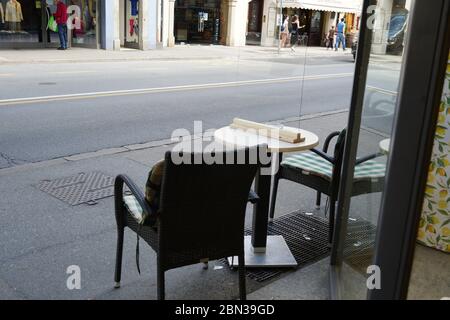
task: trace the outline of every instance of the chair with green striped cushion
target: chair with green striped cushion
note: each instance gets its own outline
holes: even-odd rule
[[[278,185],[280,179],[285,179],[305,185],[316,190],[317,194],[316,204],[319,208],[322,193],[328,196],[330,201],[329,224],[329,240],[331,243],[333,233],[335,214],[335,205],[337,200],[344,149],[346,131],[345,129],[340,132],[334,132],[327,137],[324,143],[323,150],[312,149],[311,152],[305,152],[287,157],[283,160],[281,154],[279,169],[274,178],[274,183],[270,207],[270,219],[273,220]],[[377,153],[363,158],[357,159],[353,181],[352,196],[382,191],[386,167],[384,163],[373,160],[382,154]],[[328,149],[331,142],[337,136],[333,157],[327,154]]]

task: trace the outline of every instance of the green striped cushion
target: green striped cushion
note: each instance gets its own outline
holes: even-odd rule
[[[125,195],[123,198],[125,206],[133,218],[140,224],[142,224],[145,219],[142,208],[135,197],[132,195]]]
[[[329,162],[313,152],[307,152],[287,157],[280,165],[297,170],[301,170],[303,174],[309,174],[318,176],[328,180],[331,180],[333,165]],[[384,177],[386,168],[384,164],[371,160],[370,160],[356,166],[355,171],[354,180],[375,180]]]
[[[376,180],[385,176],[386,166],[385,164],[377,162],[373,160],[369,160],[360,164],[355,167],[354,180]]]
[[[310,174],[319,176],[328,180],[331,180],[332,172],[333,165],[329,162],[312,152],[307,152],[287,157],[282,161],[281,166],[291,168],[297,170],[301,170],[303,174],[307,175]]]

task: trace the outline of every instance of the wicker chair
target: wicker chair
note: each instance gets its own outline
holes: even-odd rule
[[[330,205],[329,220],[329,242],[332,242],[335,217],[335,206],[338,196],[339,187],[344,151],[346,133],[346,129],[332,133],[325,139],[323,150],[311,149],[311,152],[307,152],[287,157],[283,160],[280,154],[280,166],[274,178],[274,183],[270,206],[269,216],[273,220],[278,186],[280,179],[285,179],[305,185],[317,191],[316,205],[320,208],[321,196],[322,193],[328,196]],[[370,193],[379,192],[383,190],[385,171],[386,169],[385,164],[374,161],[373,159],[383,154],[376,153],[357,159],[356,164],[352,190],[352,196]],[[330,143],[337,136],[333,157],[327,154]]]
[[[202,159],[202,164],[174,164],[171,151],[165,154],[165,166],[161,188],[160,208],[156,213],[152,212],[141,191],[125,174],[117,176],[115,182],[115,210],[118,232],[115,277],[116,287],[120,287],[124,231],[127,226],[145,240],[157,254],[157,296],[159,300],[165,299],[165,272],[174,268],[232,256],[239,256],[239,291],[240,299],[246,299],[246,292],[244,262],[244,227],[246,206],[248,201],[255,203],[257,196],[250,189],[258,168],[259,164],[234,164],[205,164]],[[132,215],[124,200],[124,183],[128,188],[139,209],[150,214],[156,222],[154,226],[139,225]],[[244,152],[248,160],[250,152],[258,152],[256,148],[232,151],[235,160],[238,152]],[[198,154],[191,153],[188,158],[193,162]],[[224,160],[228,153],[223,153]]]

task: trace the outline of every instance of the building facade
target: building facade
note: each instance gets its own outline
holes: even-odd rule
[[[354,36],[358,34],[361,5],[361,0],[174,0],[60,0],[67,5],[68,11],[69,42],[72,47],[86,47],[111,50],[118,50],[122,47],[146,50],[186,43],[238,46],[250,45],[274,46],[278,44],[281,15],[298,15],[302,27],[300,33],[308,39],[307,44],[311,46],[324,45],[325,36],[330,28],[343,17],[347,25],[346,37],[350,46]],[[42,47],[57,47],[59,43],[58,34],[49,30],[47,26],[50,17],[56,10],[55,0],[0,0],[0,48]],[[398,51],[403,45],[401,36],[404,32],[411,0],[380,0],[377,5],[380,9],[374,27],[377,31],[375,37],[379,44],[373,47],[374,53],[386,53]]]
[[[347,27],[346,35],[350,45],[359,28],[360,13],[361,9],[361,0],[311,0],[307,1],[297,0],[264,0],[264,7],[262,13],[261,41],[260,44],[264,46],[273,46],[277,45],[279,37],[279,30],[283,14],[291,17],[296,14],[299,18],[301,28],[299,32],[301,37],[308,46],[318,46],[325,45],[325,41],[326,35],[331,26],[336,26],[339,20],[344,17]]]

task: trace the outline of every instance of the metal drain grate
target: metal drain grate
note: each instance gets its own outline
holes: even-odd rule
[[[328,220],[319,217],[307,215],[301,212],[294,212],[275,219],[268,227],[268,235],[279,235],[283,236],[287,244],[298,264],[298,268],[317,261],[325,257],[329,254],[330,250],[328,246]],[[246,273],[248,277],[259,282],[265,281],[280,275],[293,269],[287,268],[246,268]],[[251,235],[251,230],[249,227],[245,232],[246,235]],[[226,263],[226,260],[222,260]]]
[[[328,243],[328,220],[322,217],[307,214],[297,211],[276,219],[268,227],[268,235],[282,235],[298,264],[297,269],[318,261],[329,255],[330,251]],[[375,228],[367,222],[362,220],[358,221],[349,221],[348,231],[349,235],[348,239],[352,244],[358,243],[358,247],[352,246],[352,261],[353,267],[360,269],[367,261],[367,251],[373,244],[374,232]],[[288,268],[246,268],[246,272],[248,277],[259,282],[262,282],[278,276],[285,272],[292,270]],[[245,230],[245,235],[251,235],[251,228]],[[226,258],[222,262],[227,263]]]
[[[52,180],[42,180],[37,186],[40,190],[49,194],[60,200],[61,200],[73,206],[79,205],[84,203],[91,204],[95,204],[97,200],[108,197],[113,196],[114,192],[114,178],[99,172],[93,172],[89,173],[80,173],[76,175],[68,177]]]

